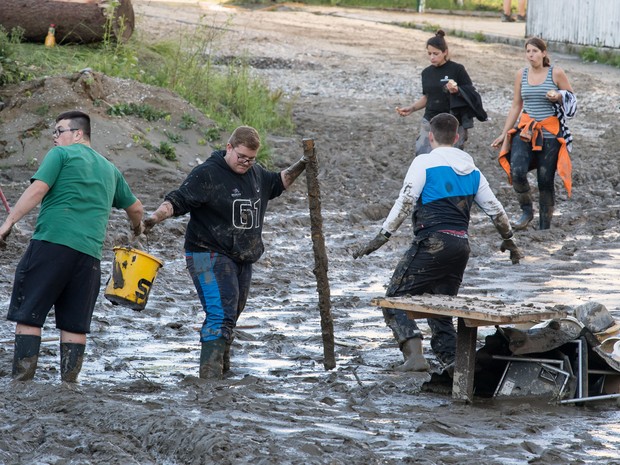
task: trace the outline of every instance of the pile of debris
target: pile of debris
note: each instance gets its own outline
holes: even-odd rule
[[[620,398],[620,324],[615,321],[605,306],[595,302],[590,302],[568,310],[569,316],[540,323],[527,329],[496,326],[495,334],[485,337],[485,344],[476,354],[475,395],[500,399],[533,397],[549,399],[561,403],[579,403],[596,400]]]

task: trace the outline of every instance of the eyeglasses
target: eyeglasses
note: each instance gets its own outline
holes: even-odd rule
[[[256,157],[248,157],[244,155],[240,155],[236,150],[236,148],[233,148],[233,153],[234,151],[238,161],[244,164],[252,165],[257,162],[256,161]]]
[[[57,128],[52,131],[53,137],[58,137],[65,132],[72,131],[70,132],[80,130],[76,128]]]

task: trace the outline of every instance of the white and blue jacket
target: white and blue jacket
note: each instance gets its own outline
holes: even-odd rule
[[[488,215],[492,217],[504,212],[503,207],[492,192],[484,175],[477,169],[471,156],[458,148],[441,146],[428,153],[417,156],[410,165],[398,198],[381,228],[389,234],[393,234],[413,211],[412,217],[415,235],[422,233],[445,230],[467,232],[469,224],[471,207],[474,202]]]

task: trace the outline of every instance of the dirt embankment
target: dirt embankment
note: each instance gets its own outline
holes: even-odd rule
[[[428,63],[422,46],[430,33],[349,17],[343,9],[280,7],[271,11],[222,8],[204,3],[135,1],[138,32],[172,37],[178,29],[201,21],[225,31],[218,55],[250,55],[254,72],[285,93],[292,105],[297,134],[270,136],[275,166],[281,169],[302,155],[301,137],[314,138],[321,164],[320,177],[337,349],[337,369],[324,371],[304,177],[272,204],[265,225],[266,252],[255,268],[251,296],[234,344],[231,377],[212,384],[197,379],[201,310],[185,268],[181,250],[186,217],[168,221],[137,245],[165,260],[144,312],[113,306],[101,296],[95,314],[80,385],[72,389],[59,384],[57,341],[44,342],[36,381],[24,384],[10,383],[12,324],[0,321],[0,423],[0,463],[93,464],[498,464],[619,463],[618,412],[608,403],[589,404],[588,408],[557,407],[540,402],[496,403],[481,400],[473,406],[455,405],[448,396],[419,390],[427,374],[400,374],[390,369],[401,357],[379,311],[369,305],[370,298],[383,294],[393,268],[410,241],[411,227],[405,224],[386,246],[371,256],[355,261],[349,256],[352,245],[375,234],[396,197],[411,157],[421,115],[398,118],[393,107],[409,103],[420,95],[419,73]],[[618,317],[620,189],[617,112],[619,70],[584,64],[569,56],[552,56],[552,61],[565,69],[580,100],[580,112],[571,125],[574,135],[574,195],[569,199],[558,180],[556,213],[551,231],[526,230],[517,237],[528,257],[517,267],[498,251],[499,238],[487,217],[476,211],[471,226],[472,257],[462,285],[462,295],[492,295],[511,303],[528,302],[574,305],[591,300],[601,301]],[[200,135],[211,123],[172,94],[132,83],[100,77],[101,88],[95,99],[78,75],[0,91],[8,106],[2,111],[0,177],[3,192],[14,204],[47,146],[52,114],[73,107],[89,110],[95,119],[94,145],[120,167],[149,212],[156,208],[165,192],[179,184],[191,166],[208,155],[211,147],[199,145]],[[520,48],[448,38],[453,59],[465,65],[483,97],[492,121],[476,124],[467,146],[511,216],[518,205],[489,145],[499,131],[510,104],[514,71],[525,62]],[[0,299],[7,308],[16,262],[26,246],[36,217],[32,214],[22,221],[0,263]],[[171,122],[150,124],[134,118],[110,118],[96,102],[142,101],[171,112]],[[154,164],[139,140],[148,138],[154,146],[166,138],[166,130],[181,133],[185,141],[176,145],[179,163]],[[110,270],[113,245],[130,243],[125,217],[114,212],[102,267]],[[185,112],[196,116],[197,126],[181,131],[177,123]],[[44,329],[44,338],[58,336],[51,317]],[[438,366],[425,342],[425,349],[434,369]]]

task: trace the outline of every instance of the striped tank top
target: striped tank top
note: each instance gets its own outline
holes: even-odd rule
[[[553,68],[550,65],[546,78],[544,82],[538,85],[530,85],[528,82],[528,74],[529,68],[524,68],[522,75],[521,90],[521,94],[523,102],[523,111],[533,118],[537,121],[541,121],[550,116],[555,115],[553,103],[546,98],[546,93],[551,90],[559,90],[552,78]],[[544,137],[555,137],[545,130],[543,130]]]

